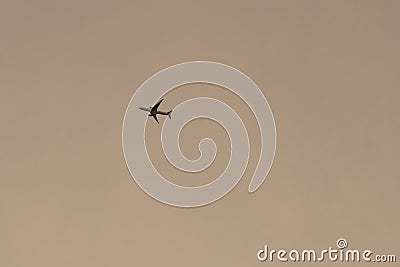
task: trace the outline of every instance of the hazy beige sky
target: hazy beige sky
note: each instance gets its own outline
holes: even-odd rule
[[[398,210],[400,131],[399,113],[400,62],[399,1],[292,1],[167,1],[159,3],[128,1],[0,1],[0,120],[2,124],[0,144],[0,266],[14,267],[81,266],[252,266],[272,264],[257,262],[256,254],[265,244],[277,249],[310,248],[318,250],[333,246],[338,238],[345,237],[352,248],[370,249],[379,253],[399,253],[400,221]],[[255,154],[244,177],[236,188],[220,201],[202,208],[183,209],[166,206],[147,196],[132,180],[124,162],[121,143],[122,121],[126,107],[138,86],[154,73],[168,66],[191,60],[210,60],[230,65],[244,72],[256,82],[267,98],[275,116],[278,142],[275,161],[267,180],[255,194],[248,195],[247,189],[254,166]],[[218,125],[199,121],[187,126],[182,136],[183,150],[190,157],[196,157],[197,139],[213,135],[223,152],[230,146]],[[212,180],[226,165],[226,154],[221,154],[207,175],[181,176],[160,157],[154,159],[173,181],[188,185],[201,184]],[[171,105],[182,99],[204,94],[222,98],[240,110],[246,109],[241,102],[215,87],[198,85],[187,89],[185,94],[170,93]],[[155,141],[152,154],[160,150],[157,132],[153,123]],[[251,126],[252,143],[257,147],[258,137]],[[347,264],[326,262],[321,266],[343,266]],[[248,124],[255,123],[247,112]]]

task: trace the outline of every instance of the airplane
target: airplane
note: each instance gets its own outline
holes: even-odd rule
[[[153,107],[145,108],[147,107],[139,107],[139,109],[145,111],[149,112],[148,116],[152,116],[156,121],[158,124],[159,122],[157,117],[158,113],[160,115],[167,115],[171,120],[171,116],[172,110],[168,111],[169,112],[158,111],[158,107],[159,107],[161,103],[164,99],[161,99],[160,101],[156,103]]]

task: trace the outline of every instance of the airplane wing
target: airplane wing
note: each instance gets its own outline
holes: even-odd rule
[[[151,109],[149,108],[143,107],[139,107],[139,109],[145,111],[150,112]]]
[[[159,123],[158,119],[156,115],[153,116],[157,123]]]
[[[164,99],[161,99],[159,102],[152,107],[152,110],[157,111],[158,108],[161,103]]]

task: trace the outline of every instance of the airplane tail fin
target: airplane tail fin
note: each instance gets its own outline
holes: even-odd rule
[[[173,110],[170,110],[167,114],[170,119],[171,119],[171,114]]]

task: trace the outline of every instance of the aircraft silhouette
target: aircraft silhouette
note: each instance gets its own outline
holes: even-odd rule
[[[157,117],[158,113],[160,115],[167,115],[171,120],[171,116],[172,110],[168,111],[169,112],[158,111],[158,107],[159,107],[161,103],[164,99],[161,99],[160,101],[156,103],[153,107],[145,108],[147,107],[139,107],[139,109],[145,111],[149,112],[148,116],[152,116],[156,121],[158,124],[159,122]]]

